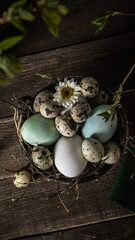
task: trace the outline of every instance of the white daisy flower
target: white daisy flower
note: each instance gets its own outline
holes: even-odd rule
[[[63,82],[59,82],[59,86],[57,86],[55,87],[56,93],[54,93],[53,98],[54,96],[53,101],[57,101],[59,105],[63,106],[67,109],[70,109],[78,100],[78,96],[82,93],[78,92],[80,91],[80,87],[81,86],[77,85],[77,82],[74,82],[74,78],[71,78],[71,80],[67,80],[66,77]]]

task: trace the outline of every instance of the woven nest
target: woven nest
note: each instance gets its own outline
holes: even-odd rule
[[[14,120],[17,131],[18,138],[24,153],[29,162],[29,164],[25,168],[32,172],[33,178],[33,179],[37,179],[35,178],[40,175],[45,177],[48,182],[48,180],[52,180],[61,183],[67,184],[67,188],[73,188],[74,185],[78,185],[78,183],[83,182],[95,180],[100,178],[111,171],[118,162],[117,163],[113,165],[109,165],[102,161],[98,163],[92,163],[88,162],[87,166],[83,172],[81,174],[74,178],[68,178],[64,176],[56,169],[55,165],[53,165],[50,169],[43,171],[38,169],[33,163],[31,156],[32,150],[32,146],[25,142],[24,141],[21,136],[20,131],[22,125],[24,121],[35,113],[33,109],[33,104],[34,98],[33,98],[29,96],[19,98],[15,97],[13,98],[14,104],[13,103],[14,109]],[[121,107],[117,109],[118,119],[118,125],[114,135],[112,139],[110,139],[119,143],[121,148],[121,159],[122,157],[125,153],[127,147],[129,135],[128,124],[127,118],[122,106]],[[104,87],[105,86],[100,85],[100,89],[104,89],[109,92],[110,96],[110,104],[113,97],[113,95],[111,91]],[[46,89],[54,89],[54,85],[50,84]],[[54,145],[52,145],[47,148],[50,148],[53,152]]]

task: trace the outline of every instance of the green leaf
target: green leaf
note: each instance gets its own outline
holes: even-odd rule
[[[56,37],[58,37],[59,33],[58,30],[58,26],[54,24],[55,23],[51,21],[53,20],[49,17],[48,18],[48,14],[47,16],[44,12],[42,15],[42,17],[43,19],[47,25],[49,30],[52,34],[53,35]]]
[[[53,24],[58,25],[59,25],[61,21],[61,16],[56,12],[58,11],[52,10],[46,10],[44,13],[46,16]]]
[[[98,18],[92,21],[92,24],[99,25],[100,25],[103,19],[103,17],[99,17],[101,18]]]
[[[21,8],[19,9],[18,10],[19,17],[23,20],[30,21],[30,22],[34,21],[35,18],[33,14],[27,10]]]
[[[106,18],[105,20],[104,18],[100,24],[97,25],[99,25],[95,33],[97,34],[97,33],[103,29],[107,22]]]
[[[50,25],[48,29],[49,29],[49,30],[52,34],[54,37],[58,37],[59,35],[59,31],[57,26],[52,24],[53,25]]]
[[[58,10],[60,14],[64,15],[68,14],[69,11],[67,7],[63,5],[58,5],[57,10]]]
[[[15,55],[7,54],[2,54],[0,57],[0,67],[9,77],[13,77],[15,73],[15,72],[20,71],[24,70],[23,69],[23,67],[19,59],[14,56]]]
[[[0,42],[0,50],[6,50],[11,48],[23,39],[23,36],[14,36],[16,37],[11,37],[4,40]]]
[[[0,79],[0,85],[8,85],[12,83],[9,81],[5,81],[7,80]]]
[[[19,19],[15,19],[12,17],[11,19],[10,17],[10,22],[11,22],[13,26],[20,30],[20,31],[24,33],[25,36],[26,34],[26,30],[22,23]]]
[[[100,114],[97,115],[103,117],[103,121],[104,119],[106,123],[109,119],[110,119],[111,115],[108,111],[104,112]]]
[[[16,8],[24,6],[28,0],[19,0],[21,1],[17,1],[11,4],[10,7],[11,8]]]
[[[122,89],[119,89],[119,90],[115,92],[115,94],[113,98],[113,103],[122,93]]]
[[[44,74],[36,73],[36,75],[42,77],[43,78],[52,79],[52,78]]]

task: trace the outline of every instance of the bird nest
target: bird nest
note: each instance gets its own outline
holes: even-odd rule
[[[105,161],[101,161],[96,163],[88,162],[88,163],[84,171],[77,176],[73,178],[70,178],[65,176],[59,172],[55,166],[55,164],[50,168],[44,171],[39,169],[33,164],[32,155],[32,151],[33,147],[25,141],[23,139],[21,135],[21,127],[25,120],[27,119],[34,114],[35,114],[33,107],[34,98],[33,98],[29,96],[25,96],[20,98],[16,97],[13,98],[14,104],[12,105],[14,109],[14,120],[17,131],[17,135],[22,148],[25,155],[29,162],[29,163],[26,167],[26,169],[30,171],[32,174],[32,180],[36,180],[38,176],[42,176],[48,181],[55,181],[58,183],[62,183],[66,184],[66,189],[73,188],[74,185],[78,186],[78,183],[83,182],[91,181],[99,179],[106,174],[108,174],[114,167],[118,162],[118,160],[114,165],[106,164]],[[121,159],[124,154],[125,154],[128,142],[129,135],[128,124],[128,123],[125,112],[122,106],[121,105],[118,109],[117,107],[118,123],[117,128],[111,140],[119,143],[121,150]],[[100,89],[102,89],[108,92],[110,96],[110,99],[108,104],[112,104],[111,103],[113,97],[113,93],[108,89],[100,84]],[[46,89],[54,89],[54,85],[50,84]],[[48,147],[53,153],[54,148],[54,144]],[[78,130],[77,134],[80,134],[80,130]]]

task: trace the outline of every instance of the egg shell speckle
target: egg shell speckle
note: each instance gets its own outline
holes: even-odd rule
[[[61,112],[62,108],[53,101],[51,100],[46,100],[45,102],[41,104],[40,109],[40,111],[41,115],[47,118],[54,118]]]
[[[99,84],[97,80],[91,77],[86,77],[82,79],[80,83],[81,91],[84,97],[92,98],[92,97],[96,96],[97,92],[98,94],[99,88]]]
[[[71,137],[75,135],[77,130],[78,130],[78,128],[77,124],[72,118],[69,114],[63,114],[65,115],[60,115],[55,118],[55,124],[57,129],[63,136],[67,137]]]
[[[53,93],[51,91],[47,90],[42,90],[44,91],[39,92],[36,96],[34,100],[33,107],[33,108],[35,112],[40,112],[40,108],[41,104],[43,104],[46,100],[50,100],[53,99]]]
[[[104,160],[105,158],[105,163],[110,164],[114,164],[119,161],[121,155],[121,151],[120,147],[116,142],[112,141],[109,142],[104,145],[105,153],[105,155]]]
[[[102,144],[97,140],[93,138],[88,138],[90,139],[84,139],[83,143],[82,144],[82,152],[84,156],[88,161],[96,163],[97,162],[101,161],[103,156],[104,156],[104,148]]]
[[[90,103],[92,107],[96,107],[102,104],[108,104],[110,97],[110,95],[108,91],[106,90],[101,89],[100,91],[99,89],[99,93],[94,97],[90,99]]]
[[[87,101],[85,100],[87,99],[80,99],[79,102],[75,103],[72,108],[70,113],[71,115],[71,116],[75,122],[80,123],[85,122],[88,116],[90,115],[91,111],[91,107]]]
[[[70,178],[75,177],[81,173],[85,168],[88,162],[84,157],[82,153],[81,148],[83,140],[79,135],[76,135],[70,138],[69,138],[62,136],[57,142],[55,146],[54,153],[54,160],[56,168],[65,176]]]
[[[33,148],[32,153],[32,159],[35,166],[42,170],[45,170],[50,168],[53,164],[53,155],[49,149],[43,146],[37,146]]]

